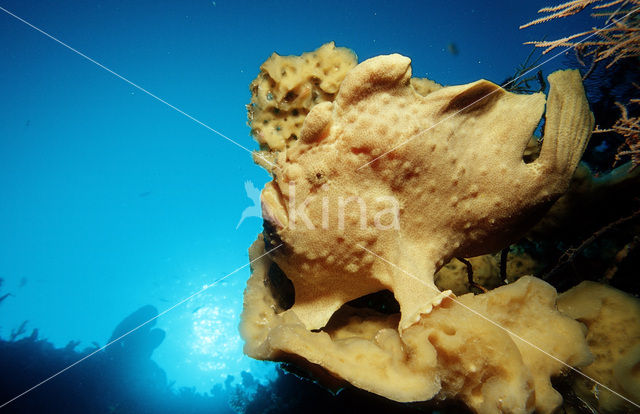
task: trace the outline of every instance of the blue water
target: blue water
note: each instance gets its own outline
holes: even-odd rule
[[[0,306],[0,337],[5,338],[26,319],[27,335],[36,327],[40,336],[61,347],[71,340],[82,340],[80,347],[106,344],[119,321],[147,303],[162,312],[248,262],[247,250],[262,228],[261,219],[252,216],[237,226],[243,209],[253,204],[245,192],[246,180],[261,188],[270,177],[253,163],[248,152],[0,10],[0,278],[5,279],[0,293],[12,293]],[[36,1],[0,0],[0,6],[247,148],[256,149],[247,127],[245,105],[250,100],[249,85],[270,53],[297,54],[314,49],[328,41],[354,49],[361,61],[376,55],[396,52],[412,57],[414,76],[425,76],[444,84],[466,83],[483,77],[498,83],[507,78],[532,50],[522,42],[557,37],[592,27],[589,15],[522,30],[518,26],[533,19],[546,1],[441,2],[417,1],[147,1]],[[247,370],[260,379],[272,377],[275,365],[253,361],[242,355],[242,343],[237,332],[244,285],[250,270],[245,267],[222,282],[158,318],[156,326],[167,333],[151,357],[177,387],[193,387],[203,394],[230,376]],[[566,63],[562,55],[541,67],[546,74]],[[455,44],[458,54],[451,53],[450,44]],[[33,385],[45,378],[32,378]]]

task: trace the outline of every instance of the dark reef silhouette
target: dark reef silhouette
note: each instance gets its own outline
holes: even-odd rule
[[[158,313],[152,305],[145,305],[125,318],[116,327],[108,343],[116,341],[101,351],[99,343],[78,351],[80,341],[71,341],[64,347],[56,347],[46,339],[40,338],[37,329],[33,329],[31,334],[26,334],[25,324],[9,339],[0,339],[0,406],[53,375],[92,353],[93,355],[0,409],[0,413],[103,414],[155,414],[174,413],[195,414],[214,413],[219,414],[244,413],[248,414],[277,413],[348,413],[365,411],[369,413],[405,413],[432,412],[435,406],[404,404],[394,402],[354,388],[345,388],[335,395],[316,383],[278,367],[276,378],[265,385],[257,380],[248,372],[240,373],[239,384],[231,374],[224,383],[215,385],[207,394],[197,393],[194,388],[175,389],[167,380],[164,370],[151,359],[152,353],[163,341],[166,332],[154,327]],[[466,412],[463,406],[447,407],[455,412]]]
[[[151,358],[152,352],[164,339],[164,331],[152,328],[155,321],[151,321],[130,334],[12,402],[0,410],[9,413],[190,413],[233,412],[228,406],[226,397],[219,395],[200,395],[190,388],[173,389],[167,382],[165,373]],[[38,332],[35,328],[31,335],[0,341],[0,405],[5,403],[38,383],[99,349],[98,344],[80,351],[76,350],[80,342],[72,341],[65,347],[57,348],[50,342],[38,336]],[[158,314],[154,307],[147,305],[128,316],[116,327],[110,340],[115,340]]]

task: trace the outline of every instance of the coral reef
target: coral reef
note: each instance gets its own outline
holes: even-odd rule
[[[152,352],[163,342],[166,333],[160,329],[154,328],[158,314],[157,308],[147,304],[125,318],[116,326],[108,343],[115,342],[105,350],[106,357],[114,362],[121,369],[139,372],[136,377],[123,379],[123,383],[130,389],[137,391],[141,394],[148,393],[151,383],[158,389],[163,390],[167,387],[166,373],[151,359]]]
[[[483,287],[489,289],[495,288],[505,283],[513,282],[522,276],[535,274],[540,266],[530,255],[525,252],[509,252],[507,257],[506,272],[506,281],[502,279],[499,257],[491,254],[483,255],[468,259],[473,268],[474,282]],[[447,290],[451,290],[454,294],[459,295],[471,292],[468,282],[468,271],[464,263],[457,259],[453,259],[436,273],[435,278],[435,284],[442,291]]]
[[[313,106],[323,102],[333,102],[341,83],[346,75],[357,63],[357,57],[349,48],[337,47],[330,41],[314,51],[305,53],[300,56],[281,56],[275,53],[261,65],[259,74],[250,86],[252,96],[251,101],[247,106],[248,120],[252,135],[260,145],[260,150],[254,155],[254,161],[270,172],[274,166],[268,163],[275,162],[276,154],[288,147],[299,138],[304,120]],[[418,94],[425,95],[438,89],[442,86],[426,78],[411,78],[411,83]]]
[[[197,394],[194,389],[182,388],[176,391],[166,380],[165,372],[151,359],[151,354],[165,336],[162,330],[152,328],[152,322],[104,350],[95,354],[98,344],[78,351],[79,341],[71,341],[67,346],[58,348],[45,339],[39,337],[36,329],[28,336],[9,341],[0,339],[0,370],[4,375],[0,376],[0,404],[4,404],[45,379],[82,359],[82,363],[66,371],[5,406],[2,411],[12,413],[82,413],[141,413],[167,414],[176,412],[198,414],[212,413],[233,414],[237,412],[228,405],[229,395],[239,392],[235,387],[214,388],[210,395]],[[115,339],[156,315],[157,311],[154,307],[147,305],[129,315],[114,330],[111,340]]]
[[[640,171],[630,171],[631,167],[628,163],[605,174],[594,175],[586,165],[582,164],[577,169],[567,192],[553,205],[549,211],[528,233],[537,240],[548,239],[559,233],[563,233],[564,238],[583,238],[617,217],[631,212],[628,208],[633,197],[640,195],[635,189],[640,183]]]
[[[611,128],[607,130],[601,130],[604,132],[613,131],[625,138],[624,144],[623,144],[616,155],[616,161],[621,161],[625,156],[629,156],[633,164],[634,168],[640,165],[640,116],[630,117],[627,107],[619,103],[615,104],[620,108],[621,116]],[[640,103],[640,99],[633,99],[629,102],[635,104]]]
[[[582,372],[633,401],[640,401],[640,376],[638,372],[640,365],[640,301],[632,296],[603,284],[586,281],[558,296],[558,309],[565,314],[585,324],[588,330],[587,339],[591,352],[596,358],[590,365],[580,368]],[[612,413],[635,408],[626,401],[597,384],[583,377],[575,377],[574,387],[579,395],[603,412]]]
[[[520,26],[521,29],[552,20],[572,16],[592,6],[593,18],[605,18],[601,27],[574,34],[552,41],[536,41],[527,43],[544,49],[543,55],[560,47],[570,47],[575,49],[577,60],[588,69],[582,78],[587,78],[596,71],[599,65],[605,65],[609,77],[620,78],[620,74],[613,73],[610,69],[630,61],[631,71],[637,73],[638,59],[640,55],[640,0],[574,0],[555,6],[542,8],[538,12],[550,14]],[[636,88],[635,97],[624,103],[614,102],[621,112],[616,122],[604,128],[598,128],[593,132],[600,133],[614,132],[625,139],[619,147],[615,159],[616,163],[630,159],[635,167],[640,164],[640,117],[636,115],[629,115],[629,105],[638,105],[638,84],[631,83]]]
[[[400,334],[397,328],[400,314],[394,313],[387,314],[345,304],[322,331],[310,332],[291,309],[285,311],[272,292],[271,280],[279,270],[267,255],[255,261],[245,294],[245,307],[242,317],[241,332],[246,341],[245,352],[252,357],[294,362],[335,388],[343,385],[341,378],[357,387],[399,401],[418,401],[454,398],[461,399],[478,412],[531,412],[534,408],[542,412],[550,412],[561,403],[561,396],[550,386],[549,377],[563,372],[563,366],[558,360],[571,365],[585,365],[591,361],[580,324],[554,310],[555,289],[536,278],[524,277],[512,284],[498,288],[485,295],[465,295],[453,300],[445,299],[439,307]],[[264,242],[260,239],[252,247],[250,256],[255,259],[264,253]],[[554,359],[532,347],[532,343],[559,359]],[[509,327],[510,334],[499,328],[502,324]]]
[[[580,69],[597,126],[583,160],[589,165],[580,168],[573,180],[570,190],[528,236],[537,242],[546,270],[544,278],[560,290],[569,288],[584,280],[596,280],[632,292],[639,292],[640,284],[636,277],[639,255],[638,249],[640,228],[637,219],[640,215],[637,167],[640,163],[640,108],[638,96],[640,80],[638,66],[640,55],[640,17],[638,0],[576,0],[539,10],[547,15],[522,26],[522,28],[556,19],[565,19],[589,9],[595,26],[585,31],[547,42],[528,42],[544,49],[543,54],[566,47],[566,52],[572,51],[569,64]]]
[[[272,253],[255,261],[245,294],[241,328],[246,353],[254,358],[294,362],[335,388],[347,383],[397,401],[417,401],[456,398],[479,412],[552,412],[563,400],[550,384],[550,377],[564,372],[567,366],[584,366],[592,361],[581,325],[555,310],[556,290],[541,280],[529,276],[480,296],[469,294],[457,297],[449,290],[440,291],[434,282],[434,273],[453,258],[497,252],[523,235],[567,188],[594,125],[577,71],[560,71],[548,76],[551,88],[547,105],[544,143],[537,158],[528,163],[522,158],[546,105],[544,94],[516,95],[484,80],[466,85],[443,87],[430,81],[412,81],[409,59],[396,54],[369,59],[347,72],[334,99],[316,103],[308,113],[295,139],[273,152],[273,181],[265,186],[262,197],[265,231],[250,251],[254,260],[270,249]]]
[[[247,106],[249,123],[253,137],[258,141],[262,150],[254,159],[268,170],[270,166],[261,160],[273,160],[272,152],[283,150],[298,138],[302,124],[311,107],[319,103],[333,100],[346,73],[356,65],[358,57],[348,48],[336,48],[332,41],[311,52],[306,53],[301,56],[281,56],[275,53],[261,65],[261,72],[250,86],[252,97],[251,103]]]
[[[528,43],[545,49],[543,55],[558,47],[571,46],[575,48],[584,56],[593,56],[596,62],[612,59],[608,64],[609,68],[619,60],[630,57],[640,57],[640,35],[637,30],[640,24],[638,20],[637,8],[640,4],[640,0],[617,0],[613,1],[601,0],[574,0],[559,5],[540,9],[538,13],[550,13],[550,14],[520,26],[521,29],[560,18],[564,18],[576,14],[593,5],[593,9],[598,11],[593,17],[607,17],[606,25],[600,29],[595,28],[584,32],[573,34],[563,38],[551,41],[536,41]],[[593,34],[597,37],[592,40]]]

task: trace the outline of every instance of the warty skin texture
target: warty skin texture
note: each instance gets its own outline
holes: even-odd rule
[[[334,101],[316,105],[306,117],[300,139],[277,156],[274,180],[265,187],[262,196],[267,242],[284,244],[272,257],[295,286],[295,303],[292,309],[309,330],[322,328],[338,308],[348,301],[386,288],[393,292],[401,308],[400,330],[405,330],[452,292],[440,292],[433,282],[433,274],[453,257],[469,257],[500,250],[528,230],[566,189],[590,136],[593,123],[578,71],[558,71],[549,76],[550,85],[542,150],[539,159],[526,165],[521,156],[545,109],[545,94],[515,95],[484,79],[465,85],[441,88],[422,97],[412,88],[410,59],[396,54],[376,57],[359,64],[347,74]],[[392,226],[392,214],[379,214],[390,209],[390,200],[397,200],[398,226]]]

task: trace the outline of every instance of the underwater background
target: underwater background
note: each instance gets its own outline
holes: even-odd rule
[[[252,212],[256,193],[271,177],[252,161],[250,151],[258,148],[248,132],[246,107],[251,97],[248,86],[258,73],[261,63],[275,51],[281,55],[300,54],[330,41],[353,50],[361,61],[380,54],[399,53],[411,57],[414,74],[449,86],[484,78],[499,84],[512,76],[533,50],[523,42],[563,36],[590,29],[594,24],[589,13],[521,30],[517,27],[533,19],[547,1],[353,1],[28,1],[0,0],[0,387],[1,405],[84,357],[93,355],[1,408],[0,412],[111,413],[299,412],[303,402],[273,406],[272,395],[292,393],[323,401],[317,408],[348,411],[365,409],[401,412],[415,409],[370,396],[367,403],[358,402],[358,391],[352,390],[330,400],[328,392],[285,372],[274,363],[254,361],[243,355],[238,328],[243,292],[249,272],[247,249],[262,230],[262,219]],[[577,64],[569,52],[548,61],[559,50],[541,58],[543,74]],[[153,321],[118,341],[121,336],[158,315]],[[591,154],[594,165],[598,164],[596,151]],[[113,340],[113,345],[91,354]]]

